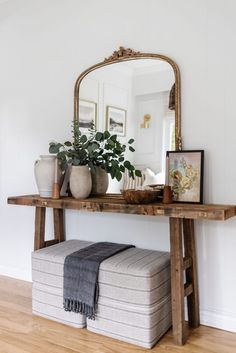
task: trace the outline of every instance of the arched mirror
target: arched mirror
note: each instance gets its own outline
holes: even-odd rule
[[[135,141],[134,145],[135,151],[127,156],[136,168],[142,170],[147,184],[165,184],[165,170],[166,150],[181,150],[180,90],[180,77],[178,68],[173,60],[162,55],[136,52],[122,47],[114,52],[112,56],[84,71],[78,78],[75,85],[74,100],[74,118],[79,121],[79,126],[83,133],[87,133],[91,123],[93,121],[98,131],[107,130],[113,134],[117,134],[122,143],[126,143],[132,137]],[[126,181],[122,180],[119,185],[114,181],[110,181],[108,192],[119,192]]]

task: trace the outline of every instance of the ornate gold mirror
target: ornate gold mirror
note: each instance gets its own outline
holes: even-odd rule
[[[98,131],[107,130],[113,134],[117,134],[122,143],[126,143],[132,137],[135,141],[135,152],[128,155],[128,159],[134,164],[136,168],[144,171],[149,183],[163,184],[165,180],[165,161],[167,150],[181,150],[180,86],[180,76],[178,67],[173,60],[163,55],[143,53],[121,47],[102,62],[90,67],[81,74],[76,81],[74,95],[74,119],[78,120],[81,131],[85,134],[93,121]],[[109,186],[108,192],[118,192],[124,187],[113,181]]]

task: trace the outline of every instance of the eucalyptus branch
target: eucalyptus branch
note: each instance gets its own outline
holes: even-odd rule
[[[58,159],[60,162],[63,169],[65,169],[68,164],[77,165],[88,165],[93,172],[99,166],[112,176],[110,178],[120,181],[123,173],[127,170],[130,177],[134,178],[134,176],[141,177],[141,171],[136,169],[125,157],[126,148],[128,147],[130,152],[134,152],[135,150],[132,145],[134,142],[134,138],[129,140],[127,145],[121,144],[116,135],[111,135],[109,131],[99,132],[96,129],[93,123],[89,130],[89,137],[82,134],[79,128],[79,121],[73,120],[72,131],[73,141],[67,141],[63,143],[53,142],[49,143],[49,152],[56,154]]]

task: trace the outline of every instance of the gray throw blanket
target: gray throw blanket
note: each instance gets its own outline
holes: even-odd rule
[[[90,319],[95,319],[95,315],[97,307],[99,289],[98,286],[98,275],[100,263],[104,260],[118,253],[134,246],[132,245],[121,244],[106,242],[98,242],[75,252],[67,256],[64,263],[64,283],[63,304],[65,310],[83,314]]]

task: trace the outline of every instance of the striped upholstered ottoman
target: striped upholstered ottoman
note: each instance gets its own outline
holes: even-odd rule
[[[98,309],[96,320],[87,320],[87,328],[92,331],[115,338],[147,348],[151,348],[170,327],[172,322],[171,317],[170,276],[170,266],[169,253],[163,252],[146,250],[137,248],[131,248],[106,260],[101,264],[99,272],[99,296]]]
[[[56,321],[79,328],[82,328],[86,326],[86,319],[84,315],[74,313],[65,311],[63,307],[63,269],[65,257],[69,254],[92,244],[91,242],[75,240],[72,240],[64,242],[46,248],[38,250],[32,253],[32,277],[33,281],[32,294],[32,308],[33,314],[47,318]]]
[[[158,340],[171,326],[170,276],[170,268],[169,253],[135,248],[131,248],[102,262],[99,272],[99,294],[98,311],[95,320],[87,320],[87,327],[91,331],[115,338],[147,348],[151,348]],[[63,306],[63,264],[67,255],[91,244],[91,242],[76,240],[70,240],[65,242],[36,251],[32,255],[33,295],[33,313],[44,317],[80,328],[86,326],[86,318],[82,315],[64,311]]]

